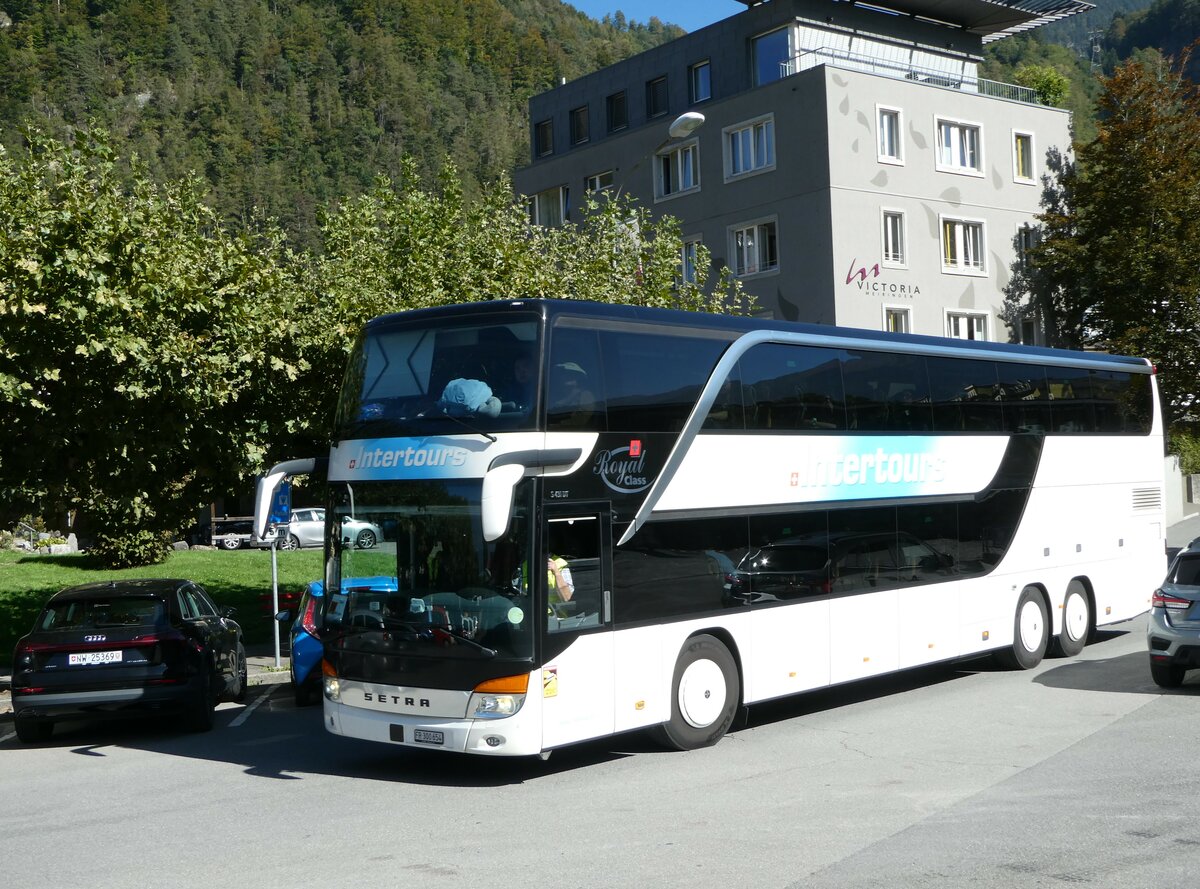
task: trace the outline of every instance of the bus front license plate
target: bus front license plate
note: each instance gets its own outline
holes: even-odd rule
[[[444,732],[436,730],[415,729],[413,732],[413,738],[414,742],[440,745],[444,745]]]

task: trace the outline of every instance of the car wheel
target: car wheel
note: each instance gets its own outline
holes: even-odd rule
[[[17,718],[14,723],[14,727],[17,737],[22,743],[38,743],[47,741],[51,736],[53,729],[53,723]]]
[[[222,549],[231,551],[240,549],[241,545],[240,538],[230,536],[222,539],[220,545]]]
[[[288,534],[279,542],[279,548],[285,550],[295,550],[299,548],[299,540],[294,534]]]
[[[205,732],[211,730],[214,724],[215,696],[213,691],[212,670],[206,666],[197,692],[193,700],[190,704],[187,721],[189,730],[196,732]]]
[[[237,691],[233,698],[234,703],[243,703],[247,697],[248,689],[248,671],[246,655],[243,646],[239,645],[237,657],[238,667],[238,684]]]
[[[667,747],[682,750],[689,750],[713,745],[722,738],[733,722],[740,697],[740,681],[736,663],[728,649],[719,639],[703,633],[690,639],[680,654],[674,672],[670,720],[650,731],[657,741]]]
[[[997,653],[997,658],[1001,664],[1011,669],[1030,669],[1037,666],[1043,659],[1049,643],[1049,625],[1047,607],[1039,591],[1033,587],[1025,587],[1018,600],[1014,620],[1014,640],[1011,648]]]
[[[1181,687],[1186,672],[1185,668],[1173,664],[1156,662],[1151,659],[1150,669],[1153,681],[1160,687],[1169,689]]]
[[[358,535],[355,542],[357,547],[363,549],[373,548],[377,544],[377,539],[375,533],[369,530],[363,530]]]
[[[1083,650],[1091,632],[1091,607],[1086,589],[1081,582],[1074,580],[1068,584],[1063,607],[1062,630],[1056,638],[1054,647],[1057,654],[1066,657],[1077,655]]]

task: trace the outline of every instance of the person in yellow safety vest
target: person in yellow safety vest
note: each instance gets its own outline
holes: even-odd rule
[[[551,555],[547,561],[549,601],[551,609],[555,611],[555,606],[571,600],[574,592],[574,586],[568,561],[561,557]]]

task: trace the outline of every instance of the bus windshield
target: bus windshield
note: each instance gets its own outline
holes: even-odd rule
[[[533,656],[533,612],[528,585],[520,581],[530,553],[529,519],[533,486],[531,479],[518,486],[509,530],[500,540],[484,542],[480,516],[481,482],[476,479],[342,484],[333,486],[333,517],[339,525],[341,593],[330,597],[325,616],[326,632],[341,636],[343,649],[394,655],[425,655],[433,657],[526,659]],[[355,584],[355,578],[394,576],[396,592]],[[366,548],[361,543],[363,528],[380,541]]]
[[[538,339],[539,321],[537,315],[507,314],[500,320],[475,317],[420,322],[390,321],[367,327],[350,358],[338,406],[336,422],[339,438],[399,436],[523,430],[534,429],[537,403]]]

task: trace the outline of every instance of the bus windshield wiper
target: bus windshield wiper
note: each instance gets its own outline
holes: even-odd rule
[[[443,412],[440,416],[443,416],[453,421],[473,433],[485,438],[493,443],[497,441],[496,437],[475,427],[461,418],[449,413]],[[438,413],[432,416],[439,416]]]

